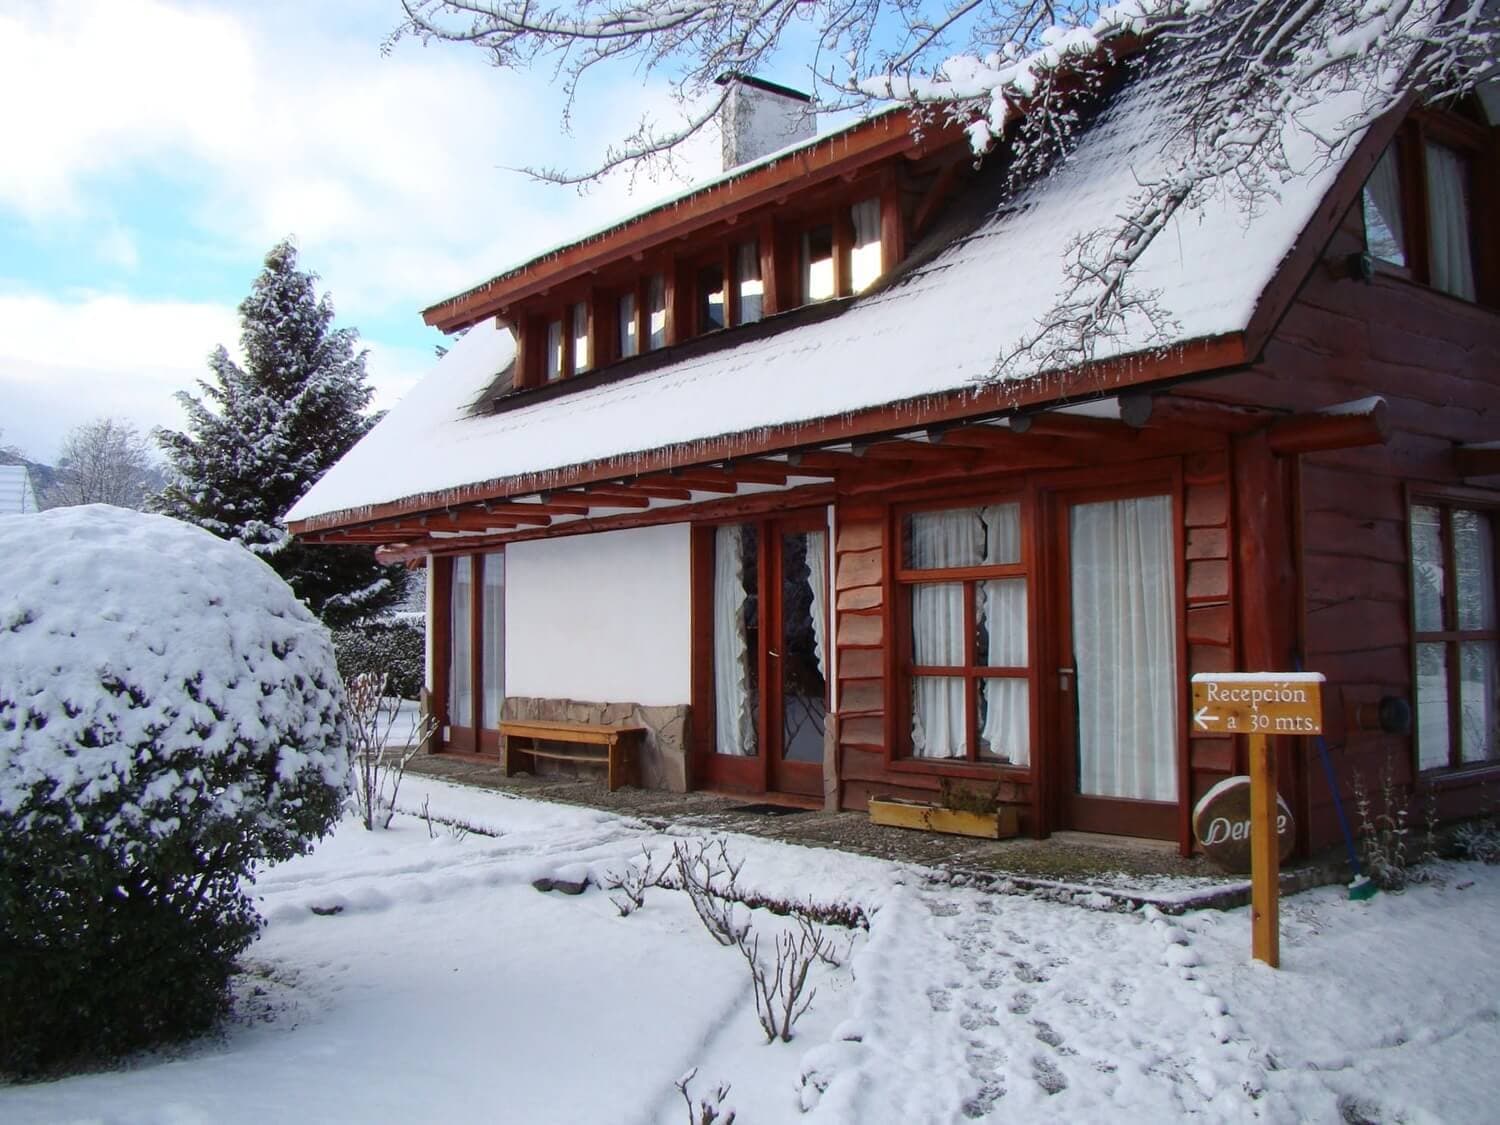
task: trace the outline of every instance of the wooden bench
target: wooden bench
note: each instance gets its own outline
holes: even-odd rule
[[[639,763],[635,751],[646,731],[645,727],[638,726],[538,720],[501,721],[499,728],[503,776],[510,777],[518,770],[517,759],[528,759],[534,770],[534,759],[541,758],[606,765],[608,790],[612,792],[624,784],[639,784],[638,773]],[[543,742],[573,744],[569,747],[541,746]],[[529,745],[516,745],[517,740],[527,740]]]

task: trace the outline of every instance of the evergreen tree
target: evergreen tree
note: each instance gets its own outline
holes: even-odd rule
[[[177,396],[189,417],[185,433],[159,429],[155,435],[170,463],[173,478],[154,504],[156,509],[239,543],[266,560],[331,628],[379,613],[402,600],[408,572],[376,563],[371,548],[314,546],[292,538],[280,518],[378,419],[365,413],[372,396],[356,329],[332,327],[334,312],[329,296],[315,293],[316,274],[297,269],[297,249],[286,239],[269,252],[251,293],[241,305],[243,368],[220,345],[209,358],[212,380],[199,380],[202,397],[179,391]]]

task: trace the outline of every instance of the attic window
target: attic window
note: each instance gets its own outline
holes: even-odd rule
[[[572,335],[572,373],[581,373],[589,369],[591,364],[589,328],[589,306],[581,302],[572,306],[571,313]]]
[[[619,333],[618,350],[621,358],[630,358],[640,353],[640,342],[636,296],[633,290],[621,295],[618,302],[618,313]]]
[[[882,271],[880,199],[870,198],[855,204],[851,209],[851,220],[853,231],[853,240],[850,258],[850,273],[853,292],[861,293],[877,280]]]
[[[657,274],[650,277],[647,283],[647,304],[648,316],[646,344],[648,350],[656,350],[666,345],[666,290],[664,276]]]
[[[1399,267],[1406,267],[1399,174],[1394,148],[1388,148],[1377,164],[1363,191],[1362,202],[1368,250],[1373,257]]]
[[[697,312],[699,333],[725,328],[725,281],[723,268],[717,264],[701,268],[698,272],[697,284],[698,304]]]
[[[564,361],[563,350],[564,345],[563,326],[561,319],[548,322],[546,331],[547,335],[545,358],[545,376],[547,381],[553,381],[561,377],[564,369],[563,365]]]
[[[1443,291],[1470,301],[1476,298],[1472,251],[1472,230],[1470,220],[1470,163],[1462,154],[1444,145],[1427,142],[1425,147],[1431,283]]]
[[[802,237],[802,290],[805,304],[829,299],[836,295],[835,278],[833,228],[831,224],[824,224],[806,231]]]
[[[764,286],[762,278],[759,246],[758,242],[752,241],[737,245],[735,253],[736,289],[735,324],[748,324],[762,320],[764,305]]]

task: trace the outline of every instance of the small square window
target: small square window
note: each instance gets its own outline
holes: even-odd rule
[[[829,223],[806,231],[802,237],[802,284],[804,303],[811,303],[831,299],[835,294],[835,278],[833,228]]]

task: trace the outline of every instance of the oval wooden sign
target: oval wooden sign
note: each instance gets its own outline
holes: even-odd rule
[[[1225,870],[1234,873],[1249,873],[1251,868],[1250,851],[1250,802],[1251,780],[1248,776],[1236,776],[1225,779],[1214,786],[1196,803],[1193,818],[1194,834],[1208,858]],[[1284,862],[1289,856],[1295,843],[1295,826],[1290,808],[1278,793],[1278,834],[1280,859]]]

